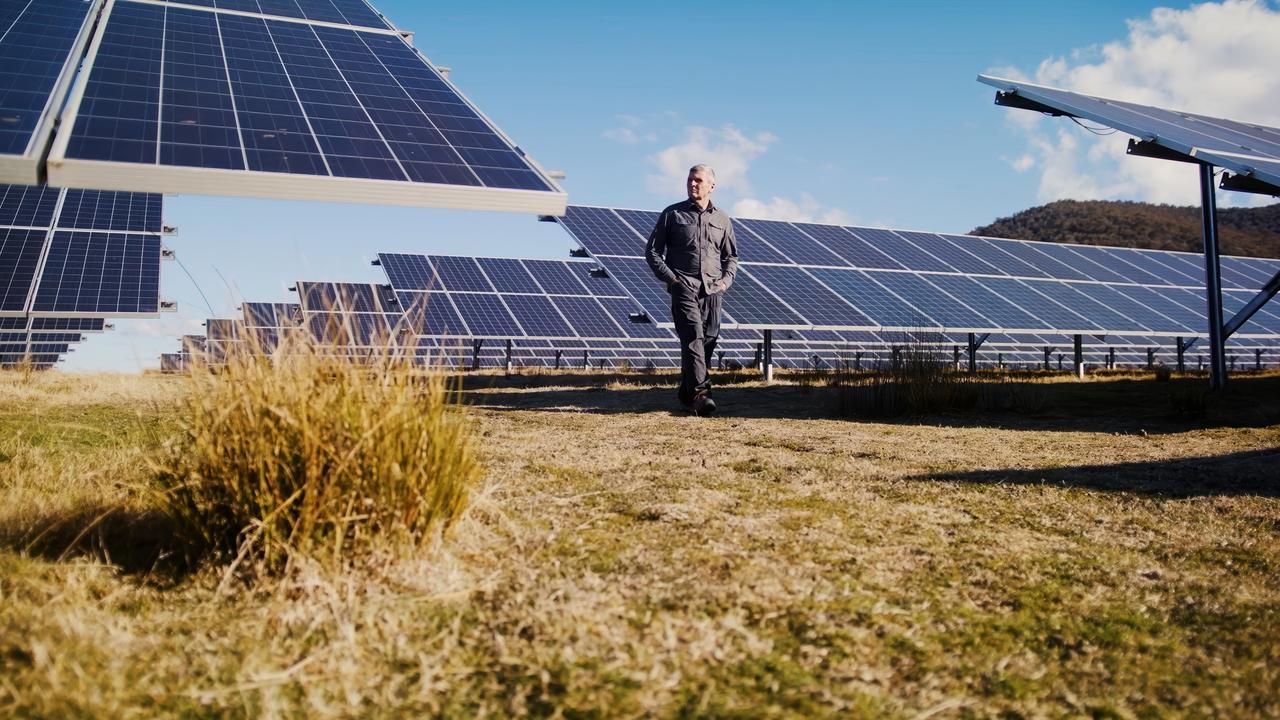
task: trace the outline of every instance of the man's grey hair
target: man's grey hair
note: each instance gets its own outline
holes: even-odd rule
[[[714,169],[708,165],[704,164],[697,164],[690,168],[689,173],[692,174],[703,172],[709,175],[712,180],[716,180],[716,175]]]

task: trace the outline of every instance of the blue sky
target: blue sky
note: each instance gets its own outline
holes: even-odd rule
[[[979,72],[1016,73],[1037,81],[1247,120],[1280,125],[1280,89],[1268,75],[1280,62],[1280,15],[1274,2],[1160,6],[1143,2],[733,2],[683,3],[491,2],[436,3],[384,0],[375,3],[434,63],[452,68],[452,81],[545,168],[565,171],[570,203],[657,208],[682,197],[682,168],[703,159],[722,171],[716,201],[738,213],[960,233],[1057,197],[1097,197],[1191,203],[1197,195],[1191,166],[1118,157],[1115,137],[1106,144],[1071,125],[993,106],[993,90],[974,81]],[[157,320],[116,321],[116,332],[90,338],[61,366],[67,370],[133,371],[158,366],[158,353],[177,350],[177,338],[211,315],[231,317],[240,300],[286,301],[296,280],[385,281],[369,262],[380,251],[560,258],[573,246],[561,229],[528,216],[410,208],[181,196],[167,198],[165,220],[181,230],[167,241],[195,282],[175,262],[164,263],[162,296],[179,302],[180,311]],[[1240,63],[1263,68],[1257,77],[1241,71]]]

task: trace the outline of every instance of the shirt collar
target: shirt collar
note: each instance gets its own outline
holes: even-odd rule
[[[686,204],[689,209],[694,211],[711,213],[716,210],[714,202],[709,199],[706,209],[702,210],[692,199],[686,199]]]

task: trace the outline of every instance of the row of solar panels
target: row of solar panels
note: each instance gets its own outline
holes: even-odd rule
[[[129,191],[179,192],[555,213],[563,212],[566,197],[554,182],[485,116],[365,0],[25,0],[0,2],[0,182],[6,182]]]
[[[1118,335],[1206,336],[1208,331],[1204,308],[1204,270],[1191,253],[1058,244],[870,228],[741,219],[734,222],[741,267],[723,306],[728,327],[1001,332],[1047,332]],[[666,318],[669,299],[643,259],[646,239],[658,214],[635,210],[570,206],[565,216],[556,219],[653,318]],[[1223,257],[1224,305],[1228,314],[1245,305],[1280,269],[1279,260]],[[1264,308],[1239,333],[1259,337],[1280,337],[1280,314]]]

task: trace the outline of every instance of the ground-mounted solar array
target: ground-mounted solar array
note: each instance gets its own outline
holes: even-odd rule
[[[371,7],[360,0],[210,0],[177,2],[115,0],[105,8],[78,82],[48,160],[49,181],[60,186],[434,206],[544,213],[562,213],[566,197],[553,181]]]
[[[1055,333],[1110,336],[1205,337],[1203,266],[1193,254],[1173,252],[1059,244],[870,228],[744,219],[734,221],[741,265],[733,288],[724,296],[725,327],[892,331]],[[654,212],[570,205],[565,217],[555,218],[657,321],[666,324],[670,301],[643,258],[645,241],[658,216]],[[1223,257],[1224,307],[1229,315],[1243,306],[1280,268],[1280,260]],[[1239,337],[1280,338],[1280,313],[1264,308],[1238,332]]]
[[[159,285],[160,279],[162,196],[154,194],[53,188],[48,186],[0,185],[0,316],[62,319],[68,326],[106,317],[154,317],[160,310]]]
[[[101,3],[82,0],[40,0],[36,2],[9,0],[0,5],[0,182],[34,184],[40,181],[40,161],[53,129],[55,118],[89,34],[89,29]]]

